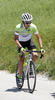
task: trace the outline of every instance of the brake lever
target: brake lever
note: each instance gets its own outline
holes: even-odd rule
[[[42,55],[41,53],[40,59],[45,56],[43,54]]]
[[[21,59],[24,55],[24,52],[21,56]]]

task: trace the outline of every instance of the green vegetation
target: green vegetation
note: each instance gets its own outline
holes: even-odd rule
[[[54,43],[55,39],[55,0],[0,0],[0,69],[3,70],[8,70],[13,73],[14,72],[15,72],[18,59],[17,47],[14,40],[14,34],[16,25],[21,22],[21,17],[22,13],[26,13],[27,12],[32,14],[33,16],[33,22],[37,27],[38,29],[43,42],[43,46],[46,51],[44,58],[40,60],[38,57],[38,62],[37,60],[36,65],[39,66],[38,71],[39,72],[47,72],[49,76],[53,79],[55,79],[55,50],[54,52],[55,48],[55,41]],[[38,50],[40,50],[39,45],[35,36],[33,34],[34,39],[33,37],[34,42],[36,45]]]

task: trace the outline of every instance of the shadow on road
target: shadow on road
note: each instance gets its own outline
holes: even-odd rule
[[[21,92],[22,91],[26,93],[30,93],[29,92],[28,88],[25,88],[19,89],[15,87],[13,87],[13,88],[5,90],[5,92]],[[37,91],[36,89],[35,91]]]
[[[7,92],[18,92],[23,91],[28,93],[30,91],[26,88],[19,89],[15,87],[13,87],[13,88],[5,90]]]
[[[51,97],[52,95],[55,99],[55,93],[51,93]]]

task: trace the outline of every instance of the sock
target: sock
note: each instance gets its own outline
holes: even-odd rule
[[[22,75],[19,75],[19,79],[22,79]]]

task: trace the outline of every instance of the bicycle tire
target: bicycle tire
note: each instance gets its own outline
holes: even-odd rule
[[[35,86],[36,86],[36,68],[35,65],[33,61],[30,61],[30,67],[32,66],[32,67],[34,71],[33,72],[34,73],[34,76],[32,76],[30,77],[30,68],[28,69],[28,73],[27,73],[27,84],[28,84],[28,88],[30,93],[33,93],[34,90],[35,90]],[[33,85],[33,87],[31,88],[31,85],[30,86],[31,82],[32,82]],[[31,79],[32,81],[30,82],[30,78],[34,78],[34,82],[33,79]],[[32,81],[33,81],[33,82]]]
[[[22,74],[22,85],[20,87],[18,84],[18,80],[19,72],[18,72],[19,60],[17,65],[16,72],[16,82],[18,89],[22,89],[24,82],[24,71]]]

